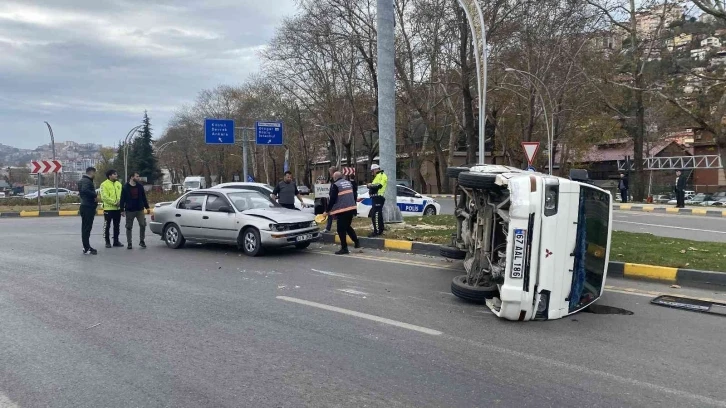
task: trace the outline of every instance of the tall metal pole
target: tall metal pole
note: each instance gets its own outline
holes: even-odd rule
[[[381,168],[387,173],[389,180],[384,196],[386,201],[383,210],[384,222],[403,222],[402,215],[397,205],[396,182],[397,174],[396,149],[395,108],[395,67],[394,63],[395,53],[395,25],[394,0],[377,0],[377,24],[378,98],[379,158]]]
[[[47,121],[44,122],[47,126],[50,134],[52,151],[52,157],[55,162],[56,159],[56,152],[53,131],[51,125]],[[54,184],[56,200],[56,211],[60,211],[59,204],[58,181],[58,173],[54,171]]]
[[[243,160],[243,182],[247,182],[248,180],[248,164],[247,159],[248,161],[247,154],[247,128],[244,128],[243,131],[242,152]]]
[[[485,164],[485,143],[486,137],[485,133],[486,117],[487,66],[487,56],[486,27],[484,21],[483,12],[478,0],[457,0],[464,11],[471,31],[474,45],[473,49],[474,53],[477,72],[477,81],[479,100],[479,147],[478,151],[480,164]],[[474,12],[478,17],[477,21],[473,19]]]
[[[128,182],[128,146],[135,133],[140,128],[144,125],[138,125],[130,130],[127,134],[125,138],[124,145],[124,180]]]

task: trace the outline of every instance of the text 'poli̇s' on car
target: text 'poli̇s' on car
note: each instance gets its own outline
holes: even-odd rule
[[[399,185],[396,186],[397,192],[397,204],[403,216],[414,216],[435,215],[440,214],[441,206],[431,197],[423,195],[405,186]],[[358,201],[357,206],[358,216],[367,218],[372,207],[372,201],[368,189],[365,185],[358,188]]]
[[[299,249],[307,248],[313,241],[319,240],[321,234],[312,214],[300,211],[285,209],[265,195],[257,191],[225,188],[198,190],[186,194],[170,204],[155,208],[149,225],[152,232],[162,237],[168,247],[174,249],[182,247],[187,241],[203,243],[215,243],[237,245],[246,255],[255,256],[262,254],[265,248],[293,246]]]

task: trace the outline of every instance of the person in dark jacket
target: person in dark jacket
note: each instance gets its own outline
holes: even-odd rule
[[[330,217],[335,216],[337,220],[337,230],[342,248],[334,254],[340,255],[349,254],[347,238],[349,235],[356,248],[360,248],[360,243],[354,229],[352,227],[352,221],[355,216],[357,208],[352,184],[343,178],[341,172],[335,172],[333,177],[335,182],[331,184],[330,191],[328,209],[325,214]]]
[[[137,220],[139,227],[139,246],[146,249],[145,238],[146,220],[145,215],[149,213],[149,206],[144,188],[140,181],[140,176],[138,172],[132,172],[127,183],[124,186],[121,193],[120,208],[123,215],[126,219],[125,223],[127,239],[127,248],[132,250],[132,232],[134,220]]]
[[[97,255],[97,250],[90,246],[90,237],[97,209],[98,198],[93,180],[97,170],[93,167],[88,167],[85,174],[78,183],[78,189],[81,200],[79,211],[82,221],[82,234],[83,254]]]
[[[685,175],[683,175],[681,170],[676,170],[676,176],[677,176],[674,188],[676,196],[676,202],[677,200],[676,208],[685,208],[685,192],[687,180],[688,177]]]
[[[629,182],[628,178],[625,173],[620,173],[620,177],[618,185],[618,189],[619,189],[621,196],[621,202],[623,203],[627,203],[629,197],[628,193],[629,187]]]

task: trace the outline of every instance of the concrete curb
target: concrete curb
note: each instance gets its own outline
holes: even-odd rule
[[[705,271],[648,265],[616,262],[610,262],[608,268],[608,277],[656,281],[667,283],[692,284],[704,284],[726,286],[726,272]],[[384,249],[401,252],[433,256],[439,256],[439,249],[442,245],[389,239],[369,238],[360,237],[361,247],[372,249]],[[323,235],[322,242],[329,244],[340,244],[339,236],[327,233]],[[354,244],[349,238],[349,246]]]
[[[433,194],[427,194],[427,196],[434,198],[455,198],[455,195],[451,195]]]
[[[719,209],[717,210],[705,208],[685,208],[665,207],[661,207],[650,205],[613,204],[613,209],[621,211],[646,212],[675,214],[682,215],[694,215],[716,217],[726,217],[726,210]]]
[[[0,219],[5,218],[26,218],[49,217],[54,217],[79,216],[79,210],[62,210],[60,211],[30,211],[12,212],[0,213]],[[100,209],[97,211],[97,215],[103,215],[104,211]],[[151,209],[149,214],[153,214],[153,209]]]

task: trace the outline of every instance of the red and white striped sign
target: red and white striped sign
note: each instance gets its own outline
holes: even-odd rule
[[[31,171],[29,172],[32,174],[37,174],[56,173],[61,171],[62,167],[61,162],[56,160],[43,160],[39,161],[31,161],[30,166]]]
[[[342,167],[341,170],[341,174],[342,172],[343,176],[351,176],[355,175],[355,168],[347,167]]]

